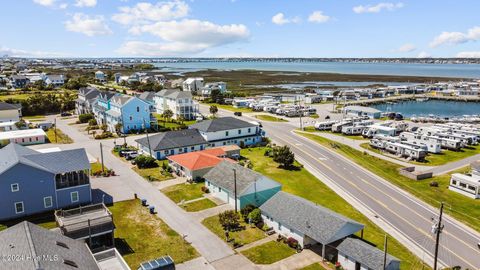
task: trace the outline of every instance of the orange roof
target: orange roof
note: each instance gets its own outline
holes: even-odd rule
[[[205,168],[214,167],[224,159],[211,154],[202,151],[198,152],[192,152],[188,153],[169,156],[168,159],[191,171]]]
[[[204,150],[200,151],[200,153],[204,153],[212,155],[217,157],[221,156],[225,156],[226,154],[226,153],[221,147],[217,147],[215,148],[211,148]]]

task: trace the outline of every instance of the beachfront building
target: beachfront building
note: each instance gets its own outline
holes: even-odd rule
[[[114,92],[110,92],[104,91],[106,92],[99,92],[98,96],[94,99],[93,105],[92,108],[92,112],[98,124],[98,125],[102,125],[107,124],[106,115],[106,110],[107,112],[110,108],[110,99],[114,96],[118,94]]]
[[[173,111],[173,118],[178,119],[182,118],[186,120],[191,120],[196,118],[199,111],[199,104],[194,101],[191,92],[186,91],[182,91],[175,89],[165,89],[160,91],[153,96],[153,100],[155,105],[155,109],[158,114],[163,114],[167,110]]]
[[[51,75],[46,75],[45,80],[45,84],[48,85],[52,85],[55,87],[59,87],[63,86],[65,82],[65,78],[64,75],[60,74],[59,75],[53,74],[49,74]]]
[[[206,97],[210,96],[212,91],[217,90],[221,93],[223,94],[227,92],[227,84],[224,82],[216,82],[212,83],[209,83],[205,84],[205,86],[200,89],[200,94],[205,97]]]
[[[19,104],[13,104],[2,102],[0,102],[0,123],[5,122],[18,122],[20,119],[22,115],[21,110],[21,105]]]

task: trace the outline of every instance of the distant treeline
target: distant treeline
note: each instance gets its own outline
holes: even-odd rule
[[[18,104],[18,103],[22,105],[22,115],[25,116],[39,115],[43,115],[51,113],[58,113],[75,109],[75,101],[77,97],[76,93],[68,92],[63,92],[58,94],[50,93],[40,93],[29,96],[28,98],[24,100],[6,99],[5,102],[10,103]]]

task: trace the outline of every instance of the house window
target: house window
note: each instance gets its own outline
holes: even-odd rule
[[[248,128],[248,133],[252,132],[251,131],[251,128]]]
[[[12,192],[16,192],[19,191],[19,184],[17,183],[13,183],[15,184],[11,184],[11,190]]]
[[[132,121],[133,119],[132,115],[131,117],[130,115],[129,120]]]
[[[225,133],[225,136],[229,136],[229,132],[227,130]]]
[[[460,187],[465,188],[468,186],[464,183],[460,183]]]
[[[72,192],[70,193],[71,197],[71,201],[72,203],[74,202],[78,202],[79,200],[79,196],[78,191],[74,191],[76,192]]]
[[[44,197],[44,208],[48,208],[52,207],[53,203],[52,197],[50,196],[46,197]]]
[[[136,109],[138,113],[139,111],[140,110],[138,106],[137,105]]]
[[[23,213],[24,211],[24,206],[23,202],[16,202],[15,205],[15,213],[18,214]]]
[[[192,146],[191,149],[191,151],[194,151],[194,146]]]
[[[239,134],[241,134],[241,130],[239,128],[238,133]]]
[[[452,183],[453,185],[457,185],[457,181],[456,180],[452,180]]]
[[[474,186],[470,186],[469,184],[468,189],[469,189],[473,191],[476,191],[476,188]]]

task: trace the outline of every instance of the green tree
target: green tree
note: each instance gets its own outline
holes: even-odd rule
[[[288,168],[292,166],[294,162],[295,158],[293,153],[288,146],[279,146],[274,148],[273,149],[272,157],[273,155],[273,160],[278,163],[284,168]]]
[[[210,113],[215,117],[218,112],[218,107],[214,105],[211,105],[209,109]]]
[[[156,164],[156,159],[150,156],[146,155],[140,155],[135,158],[135,163],[137,166],[137,167],[141,169],[146,168],[153,168],[158,166],[157,162]]]
[[[256,208],[248,214],[248,218],[250,221],[252,223],[256,225],[261,223],[262,221],[261,212],[259,208]]]
[[[117,123],[115,126],[115,131],[118,135],[120,134],[123,127],[124,126],[120,123]]]
[[[238,213],[233,210],[228,210],[219,214],[219,221],[222,226],[226,231],[230,231],[235,229],[239,227],[240,223],[240,218]]]
[[[173,116],[173,112],[169,109],[168,109],[164,111],[162,115],[162,116],[164,119],[164,127],[165,125],[167,120],[170,120]]]

